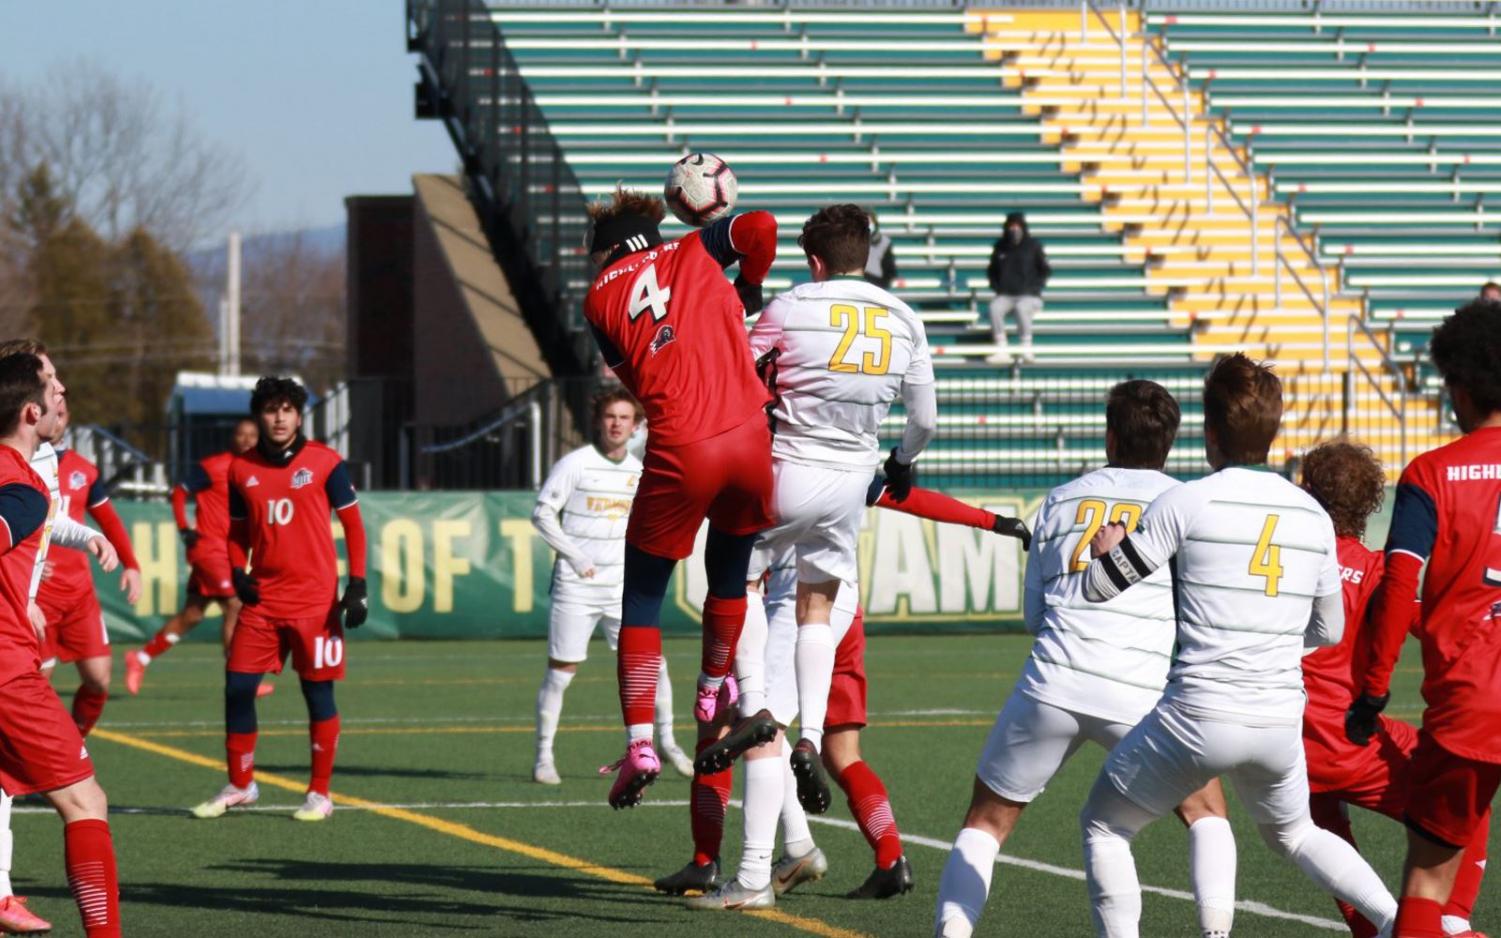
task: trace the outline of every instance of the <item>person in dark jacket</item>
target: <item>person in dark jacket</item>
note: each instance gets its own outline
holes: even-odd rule
[[[1033,361],[1031,348],[1033,318],[1044,308],[1041,296],[1051,272],[1042,243],[1031,237],[1023,212],[1013,212],[1007,215],[1004,233],[994,244],[987,272],[990,286],[996,295],[988,307],[996,350],[986,361],[991,364],[1006,365],[1012,361],[1007,345],[1005,323],[1007,315],[1014,313],[1024,361]]]
[[[888,291],[898,275],[892,238],[880,231],[875,214],[868,209],[866,213],[870,222],[870,243],[868,256],[864,271],[865,280]]]

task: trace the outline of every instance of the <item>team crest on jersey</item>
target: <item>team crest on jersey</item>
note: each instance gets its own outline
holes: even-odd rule
[[[664,324],[658,330],[649,347],[650,352],[654,355],[667,345],[675,341],[676,336],[673,326],[669,324]]]
[[[85,487],[87,480],[86,476],[82,471],[74,470],[69,477],[69,488],[75,490]]]
[[[294,474],[291,481],[291,488],[295,490],[313,483],[313,474],[309,468],[300,468]]]

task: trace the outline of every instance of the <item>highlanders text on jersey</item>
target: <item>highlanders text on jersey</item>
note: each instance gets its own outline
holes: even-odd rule
[[[1231,467],[1167,490],[1150,505],[1135,532],[1101,563],[1109,566],[1117,556],[1138,567],[1138,576],[1171,563],[1178,609],[1177,647],[1163,698],[1194,717],[1257,726],[1299,725],[1305,705],[1301,663],[1315,599],[1341,593],[1341,577],[1332,522],[1311,495],[1279,476],[1259,468]],[[1111,568],[1112,579],[1130,574]]]
[[[1169,570],[1165,565],[1127,591],[1102,604],[1091,603],[1082,596],[1082,573],[1090,562],[1089,541],[1104,523],[1120,522],[1133,531],[1145,510],[1160,494],[1180,483],[1159,471],[1104,467],[1054,489],[1046,498],[1034,523],[1034,538],[1026,569],[1025,603],[1027,626],[1038,637],[1016,685],[1026,695],[1059,708],[1126,724],[1136,724],[1161,698],[1175,636],[1172,588]]]
[[[879,463],[878,431],[892,401],[898,398],[904,385],[932,385],[934,380],[930,354],[922,322],[907,305],[880,288],[859,278],[839,277],[826,281],[802,284],[778,296],[764,311],[750,334],[751,351],[758,359],[774,348],[779,350],[776,364],[774,456],[787,461],[857,470],[873,470]]]
[[[553,576],[553,596],[618,605],[621,599],[626,526],[642,470],[642,461],[630,453],[618,462],[610,460],[592,444],[573,451],[557,462],[541,488],[533,518],[546,539],[559,553]],[[544,529],[549,513],[555,518],[562,537]],[[588,580],[579,574],[591,567],[596,571]]]

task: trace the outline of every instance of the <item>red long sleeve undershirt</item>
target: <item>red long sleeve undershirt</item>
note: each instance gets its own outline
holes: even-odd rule
[[[993,513],[965,503],[936,491],[914,487],[903,502],[895,502],[884,488],[876,503],[877,506],[940,522],[964,525],[986,530],[993,530],[996,517]]]
[[[134,553],[130,539],[121,519],[111,502],[106,501],[88,508],[89,514],[95,521],[106,538],[115,549],[123,566],[131,570],[140,570],[140,565]]]
[[[232,569],[243,571],[247,566],[249,554],[249,524],[248,519],[231,519],[228,531],[228,553]]]
[[[742,256],[739,265],[740,274],[749,282],[759,284],[763,282],[776,257],[777,225],[774,217],[769,211],[757,210],[735,216],[730,226],[730,238],[733,248]]]
[[[1370,632],[1370,657],[1365,680],[1364,693],[1379,697],[1389,693],[1391,678],[1413,619],[1414,603],[1418,596],[1419,576],[1424,562],[1416,556],[1404,551],[1391,551],[1386,555],[1385,569],[1381,583],[1372,599],[1367,619]]]
[[[187,530],[190,526],[186,511],[188,493],[184,485],[178,484],[171,489],[171,505],[176,524],[179,530]]]
[[[367,547],[366,534],[357,502],[335,511],[343,528],[348,564],[348,576],[365,579],[367,566]]]

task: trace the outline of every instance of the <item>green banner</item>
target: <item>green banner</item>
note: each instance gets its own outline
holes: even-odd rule
[[[370,620],[358,633],[361,637],[412,638],[545,637],[553,554],[530,525],[534,496],[529,492],[363,493],[361,503],[370,548],[369,569]],[[870,630],[986,630],[1019,628],[1024,554],[1015,540],[964,527],[936,524],[894,511],[870,509],[859,542],[862,598]],[[112,637],[128,643],[146,638],[183,605],[188,577],[183,548],[166,504],[119,501],[118,505],[143,568],[144,590],[135,607],[125,604],[117,574],[96,573],[96,582]],[[663,628],[676,633],[698,633],[699,607],[705,592],[701,532],[694,558],[680,564],[663,611]],[[1004,514],[1033,513],[1044,492],[952,492],[964,501]],[[1366,542],[1381,544],[1390,514],[1375,515]],[[210,622],[198,630],[197,638],[216,638],[218,627]],[[336,540],[343,537],[338,523],[330,521]]]

